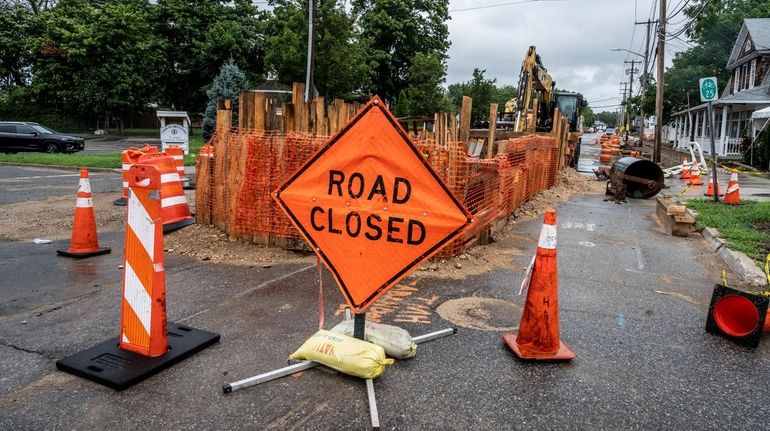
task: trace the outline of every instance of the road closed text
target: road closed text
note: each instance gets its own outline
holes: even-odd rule
[[[384,240],[389,242],[410,245],[419,245],[426,239],[426,226],[419,220],[395,216],[383,216],[373,213],[364,217],[357,212],[340,208],[324,208],[316,205],[310,211],[310,224],[315,231],[348,236],[352,238],[360,237],[372,241]],[[338,170],[329,170],[327,193],[330,196],[352,199],[376,200],[393,205],[393,209],[408,202],[411,196],[412,190],[409,180],[401,177],[395,177],[390,183],[381,175],[367,178],[359,172],[354,172],[348,175]],[[344,218],[339,214],[344,211]]]

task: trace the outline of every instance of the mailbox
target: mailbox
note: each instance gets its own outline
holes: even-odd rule
[[[189,136],[190,120],[186,112],[182,111],[160,111],[156,111],[160,124],[160,136],[162,147],[162,151],[165,151],[168,146],[175,145],[182,147],[186,156],[189,152]]]

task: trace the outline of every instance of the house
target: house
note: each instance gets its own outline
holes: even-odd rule
[[[730,79],[726,84],[718,101],[713,102],[715,120],[714,124],[715,150],[718,157],[741,159],[744,141],[749,141],[757,131],[753,127],[751,116],[753,112],[770,106],[770,18],[752,18],[744,20],[727,63],[727,68],[730,72]],[[707,108],[705,103],[674,114],[668,136],[675,144],[676,148],[686,148],[690,141],[698,142],[705,153],[710,153],[710,133],[705,123]]]

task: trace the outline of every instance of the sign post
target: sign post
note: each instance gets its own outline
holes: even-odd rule
[[[699,79],[699,89],[700,97],[702,102],[707,102],[708,109],[706,122],[709,129],[710,139],[710,151],[712,158],[712,162],[711,175],[709,181],[712,181],[714,185],[714,201],[719,202],[718,194],[719,195],[717,176],[717,155],[715,149],[715,143],[713,121],[713,109],[712,102],[718,99],[718,87],[716,77],[708,77]]]
[[[333,275],[350,309],[354,311],[354,338],[365,339],[365,311],[381,296],[418,266],[461,235],[473,222],[472,215],[449,190],[380,99],[375,96],[340,132],[335,135],[273,193],[275,200]],[[312,367],[315,363],[304,362],[223,386],[225,393],[262,383]],[[373,382],[367,378],[366,384],[373,429],[380,429]],[[455,333],[455,329],[450,328],[415,338],[416,344]]]

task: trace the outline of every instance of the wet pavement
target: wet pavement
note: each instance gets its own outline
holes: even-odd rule
[[[0,205],[26,201],[43,200],[49,197],[68,196],[76,196],[78,179],[80,174],[78,168],[64,169],[57,169],[37,167],[22,166],[0,165]],[[89,176],[92,189],[95,194],[120,190],[122,184],[121,173],[109,171],[90,171]]]
[[[529,429],[764,429],[767,415],[761,401],[770,398],[770,339],[750,350],[704,332],[708,301],[722,266],[698,234],[685,238],[667,236],[654,217],[655,201],[632,200],[622,205],[606,202],[602,195],[581,195],[557,207],[561,340],[578,355],[571,363],[530,363],[517,360],[502,343],[503,328],[517,325],[523,299],[515,294],[537,243],[542,221],[519,222],[508,236],[496,242],[510,257],[510,265],[460,279],[437,278],[429,271],[416,271],[375,304],[370,312],[417,335],[457,325],[458,334],[421,345],[415,358],[395,363],[375,382],[382,429],[408,430]],[[227,395],[222,394],[222,384],[285,366],[287,356],[318,328],[318,273],[313,257],[265,268],[217,264],[169,254],[166,261],[168,319],[222,334],[220,343],[121,393],[55,370],[54,361],[117,335],[121,289],[119,263],[123,243],[119,232],[100,232],[114,254],[76,263],[30,243],[0,241],[3,276],[0,289],[0,429],[272,429],[333,430],[369,428],[365,383],[322,367]],[[343,300],[327,271],[323,271],[326,328],[341,320]],[[443,319],[436,309],[449,301],[469,301],[465,318]],[[491,253],[490,248],[478,248],[474,253]]]
[[[89,153],[112,153],[122,151],[132,147],[140,147],[146,143],[152,145],[160,147],[161,143],[160,139],[156,138],[134,137],[100,136],[94,136],[92,137],[87,137],[86,140],[84,152]]]

